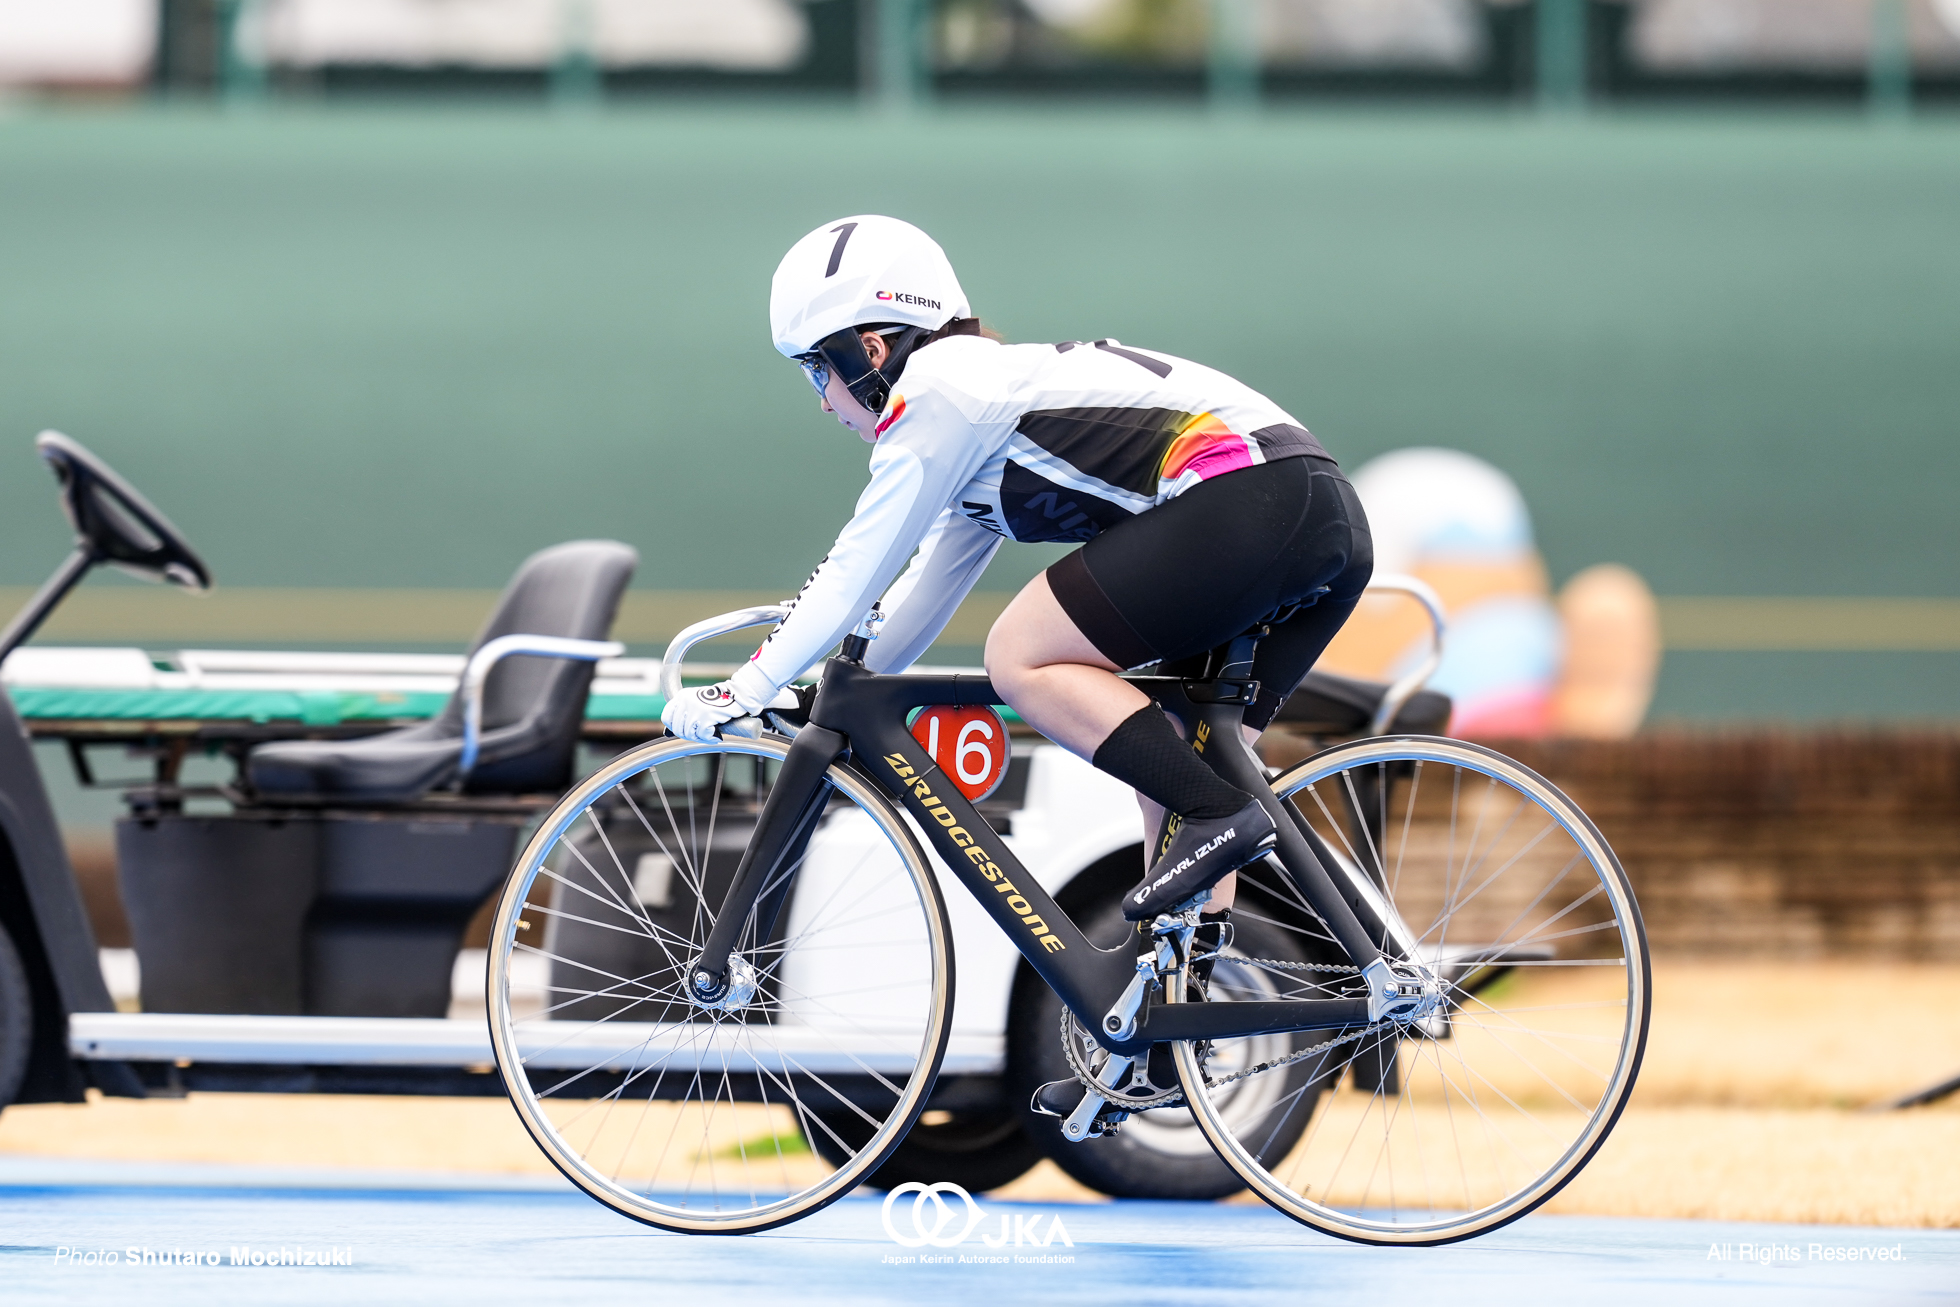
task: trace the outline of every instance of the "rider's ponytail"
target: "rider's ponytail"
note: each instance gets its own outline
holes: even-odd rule
[[[890,352],[886,361],[878,370],[889,384],[895,384],[910,357],[917,349],[952,336],[981,336],[1001,343],[1004,339],[1000,334],[984,327],[978,318],[961,318],[955,317],[935,331],[927,332],[924,328],[880,325],[861,326],[857,330],[877,332],[885,337]]]
[[[1004,344],[1004,337],[998,332],[984,326],[977,317],[967,318],[955,317],[922,340],[921,345],[928,344],[951,336],[962,335],[981,336]]]

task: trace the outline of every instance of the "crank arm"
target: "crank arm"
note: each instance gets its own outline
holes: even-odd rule
[[[1097,1118],[1108,1101],[1107,1096],[1090,1089],[1062,1126],[1064,1138],[1071,1142],[1081,1142],[1092,1137],[1091,1130]],[[1134,1058],[1112,1054],[1097,1077],[1098,1085],[1104,1089],[1112,1089],[1124,1076],[1128,1075],[1134,1063]]]

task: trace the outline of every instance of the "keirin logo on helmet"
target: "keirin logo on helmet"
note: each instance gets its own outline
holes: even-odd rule
[[[902,292],[881,291],[876,291],[876,299],[880,301],[893,302],[935,310],[942,310],[942,305],[940,301]]]
[[[892,1189],[882,1203],[881,1218],[886,1233],[895,1243],[908,1248],[931,1246],[946,1249],[960,1244],[988,1219],[986,1214],[963,1186],[949,1182],[934,1183],[907,1182]],[[1032,1246],[1044,1248],[1057,1239],[1066,1247],[1075,1247],[1058,1214],[1001,1214],[999,1235],[981,1234],[981,1242],[991,1248]],[[906,1194],[914,1196],[910,1209],[911,1233],[901,1233],[893,1217],[893,1205]],[[1040,1228],[1045,1216],[1049,1219],[1045,1232]],[[948,1197],[958,1199],[959,1207],[947,1201]]]

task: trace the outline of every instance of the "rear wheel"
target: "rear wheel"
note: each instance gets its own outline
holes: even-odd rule
[[[624,754],[573,790],[546,818],[505,885],[492,930],[488,992],[493,1049],[515,1109],[537,1143],[570,1180],[617,1212],[665,1229],[702,1234],[761,1230],[810,1214],[863,1182],[899,1144],[920,1113],[946,1048],[953,964],[944,909],[926,859],[896,809],[849,765],[830,766],[826,794],[810,811],[808,833],[769,874],[731,960],[735,986],[712,1006],[697,1002],[685,979],[713,924],[790,746],[771,736],[701,744],[668,738]],[[804,1139],[820,1133],[828,1148],[812,1153]]]
[[[1571,1180],[1603,1143],[1631,1093],[1647,1035],[1651,986],[1644,929],[1624,873],[1598,831],[1571,800],[1538,775],[1486,748],[1444,739],[1393,736],[1332,748],[1279,777],[1273,788],[1318,839],[1337,885],[1372,906],[1378,946],[1393,959],[1409,959],[1441,990],[1441,1005],[1427,1015],[1312,1035],[1306,1062],[1325,1067],[1319,1102],[1280,1093],[1263,1116],[1234,1120],[1227,1107],[1246,1087],[1301,1066],[1227,1065],[1196,1041],[1173,1045],[1178,1071],[1204,1135],[1256,1192],[1288,1215],[1335,1236],[1375,1244],[1439,1244],[1491,1231],[1535,1209]],[[1271,1133],[1307,1113],[1311,1124],[1284,1157],[1260,1156]],[[1366,996],[1358,977],[1334,974],[1310,981],[1327,996]],[[1270,866],[1261,864],[1250,877],[1284,890]]]

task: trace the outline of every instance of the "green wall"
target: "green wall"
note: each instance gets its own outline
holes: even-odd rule
[[[767,277],[787,244],[820,221],[852,211],[893,211],[939,236],[984,318],[1017,340],[1112,336],[1223,365],[1293,409],[1345,463],[1418,442],[1452,445],[1494,460],[1523,485],[1556,577],[1603,559],[1632,564],[1664,595],[1960,595],[1960,122],[1876,131],[1857,118],[1608,118],[1548,125],[1524,117],[1316,114],[1216,125],[1193,113],[952,112],[896,125],[834,108],[783,106],[558,115],[520,110],[19,113],[0,120],[0,585],[35,582],[58,558],[63,538],[30,436],[56,425],[107,455],[186,529],[224,581],[238,586],[491,587],[531,548],[576,535],[614,535],[642,549],[642,588],[794,588],[849,512],[866,457],[767,344]],[[1658,709],[1693,716],[1960,715],[1960,654],[1692,654],[1669,660]],[[1026,548],[1003,558],[985,584],[1008,589],[1053,556]]]

